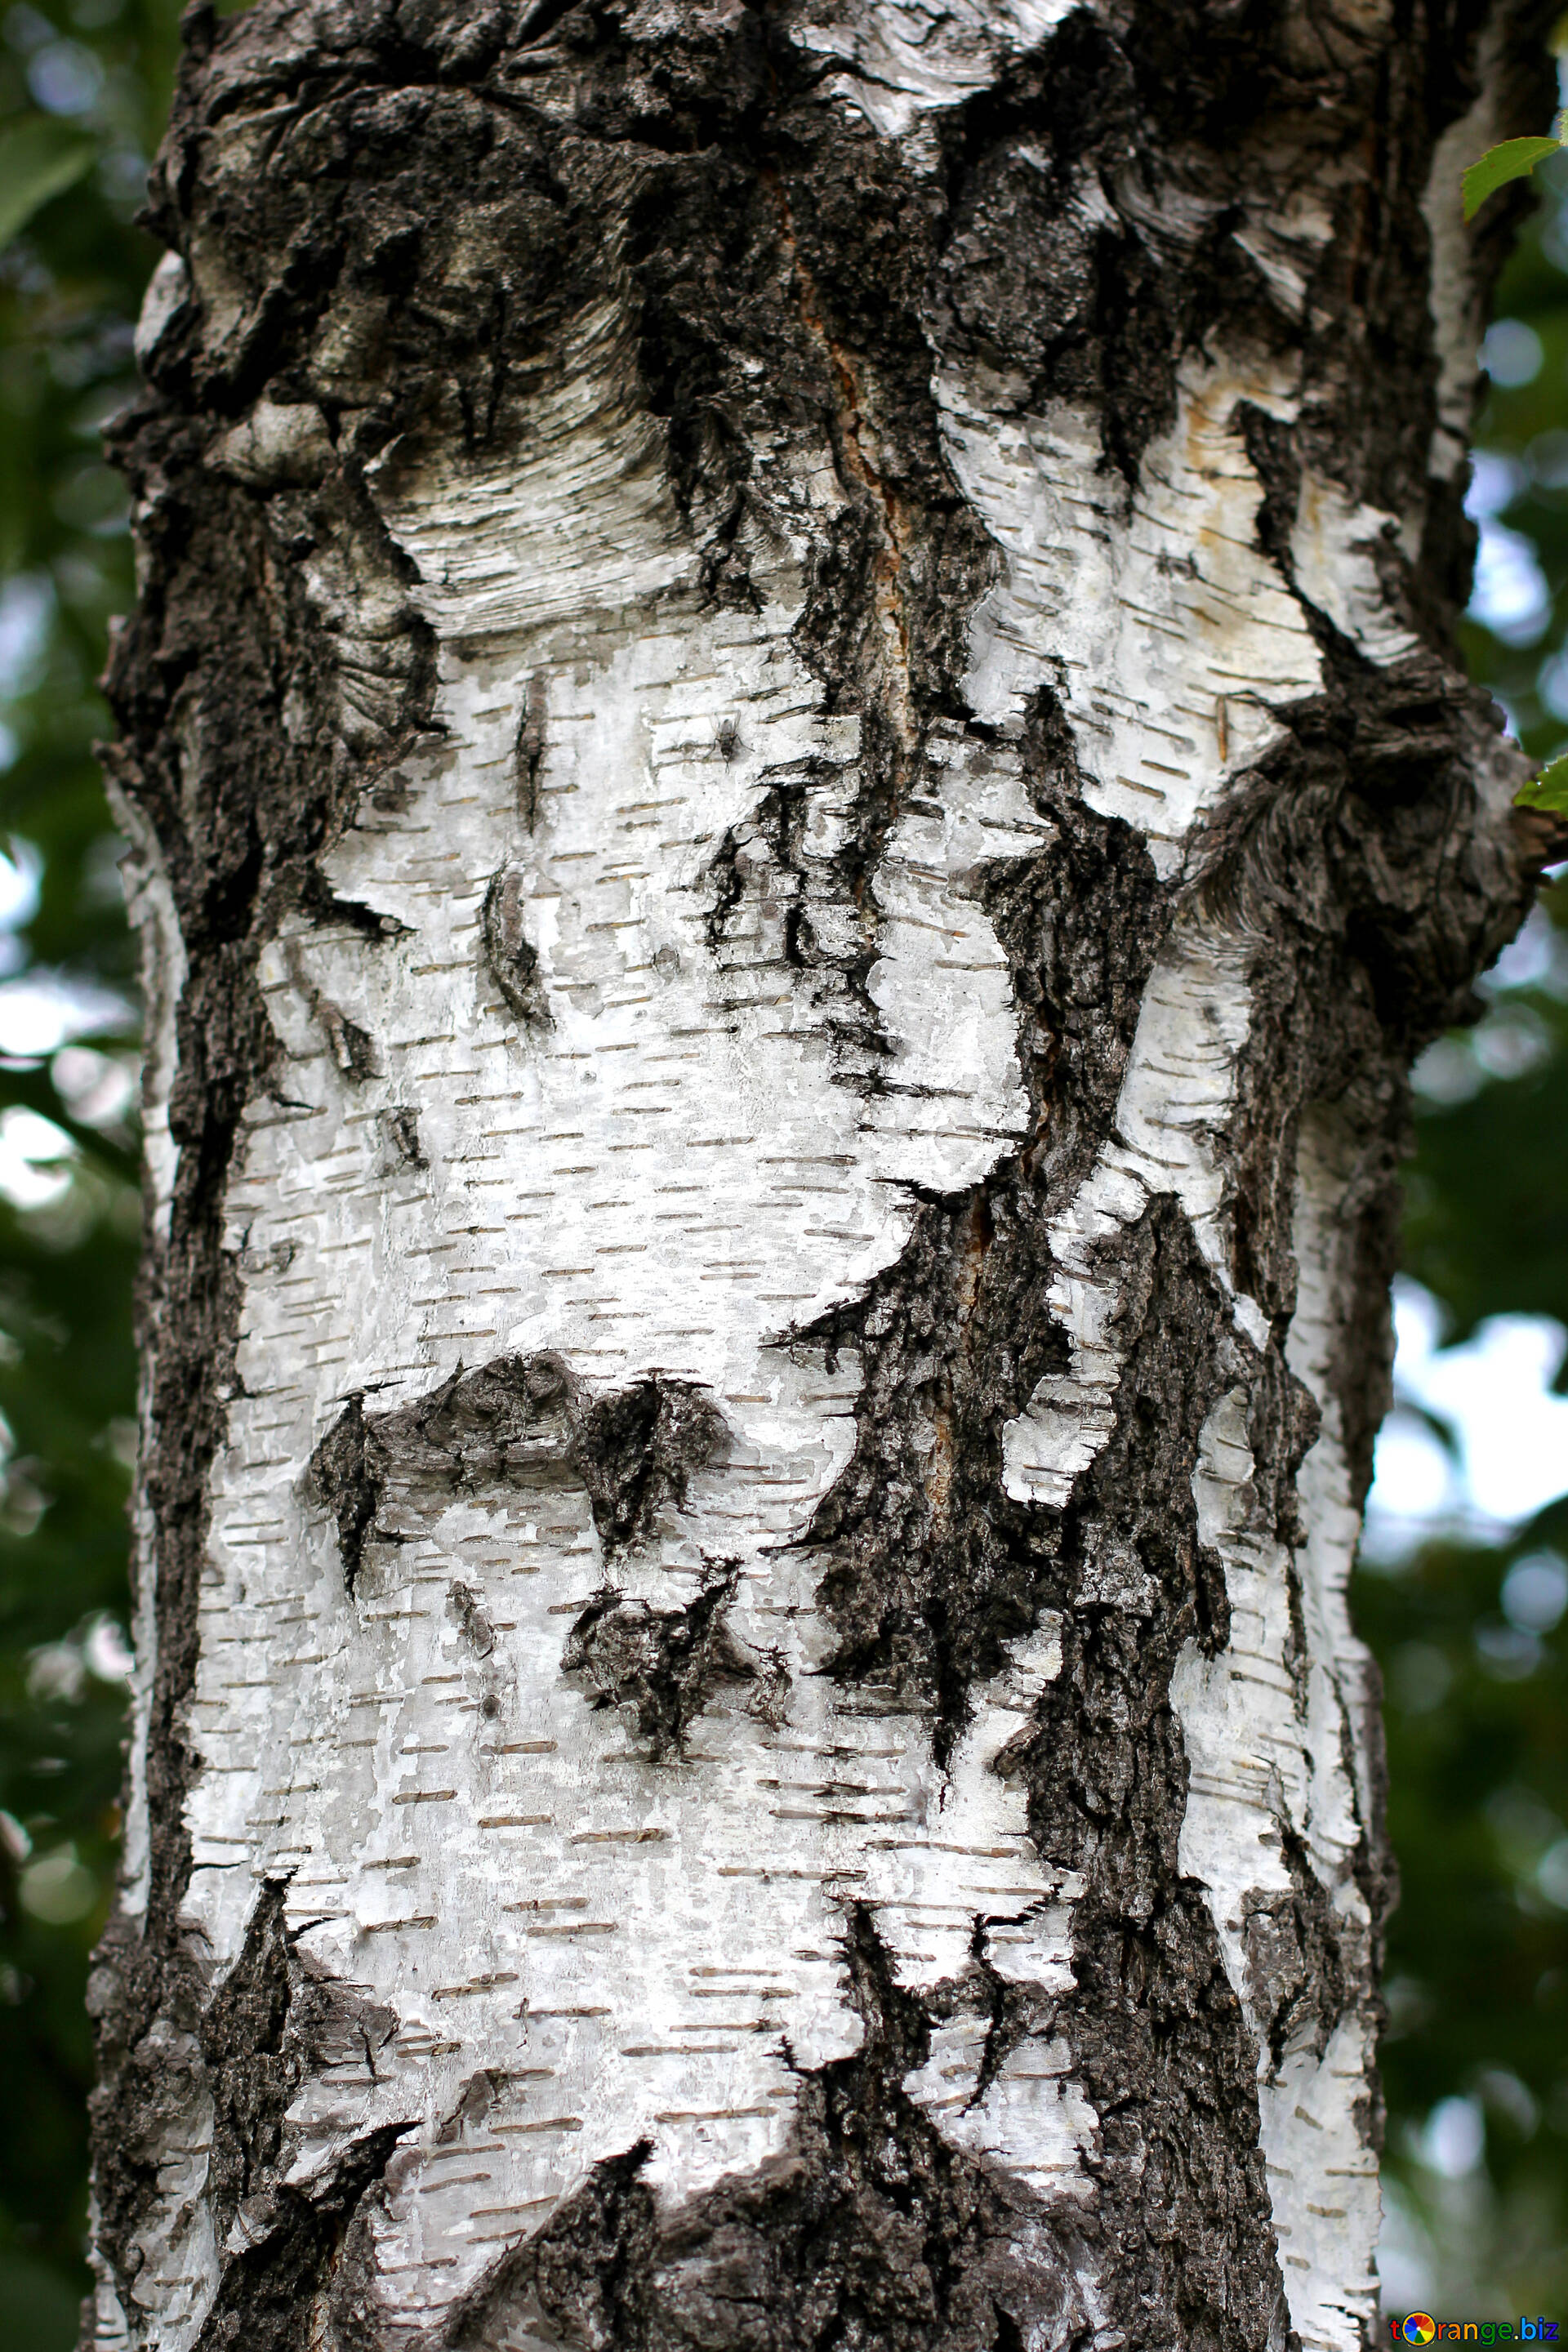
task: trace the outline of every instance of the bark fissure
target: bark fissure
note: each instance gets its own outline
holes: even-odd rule
[[[1058,1591],[1063,1601],[1063,1669],[1002,1761],[1026,1787],[1032,1832],[1043,1853],[1083,1877],[1072,1917],[1077,1990],[1057,2011],[1078,2074],[1100,2117],[1100,2213],[1107,2236],[1103,2289],[1116,2325],[1185,2340],[1225,2321],[1248,2344],[1280,2342],[1286,2332],[1256,2105],[1257,2046],[1226,1974],[1205,1895],[1179,1864],[1189,1769],[1169,1686],[1185,1641],[1217,1655],[1230,1638],[1229,1607],[1221,1563],[1200,1540],[1193,1486],[1202,1429],[1242,1353],[1214,1278],[1180,1211],[1156,1203],[1122,1244],[1122,1369],[1111,1435],[1063,1515]],[[1164,1456],[1159,1477],[1146,1484],[1142,1465]]]
[[[1025,740],[1025,775],[1052,842],[1038,856],[985,868],[978,893],[1006,955],[1018,1020],[1018,1056],[1030,1097],[1026,1146],[971,1194],[921,1204],[903,1255],[856,1302],[792,1336],[836,1353],[853,1343],[863,1363],[854,1456],[818,1507],[806,1538],[834,1559],[820,1595],[839,1636],[835,1672],[920,1690],[937,1704],[944,1748],[965,1720],[969,1685],[996,1672],[1007,1641],[1031,1631],[1047,1597],[1053,1540],[1037,1517],[998,1493],[1003,1423],[1021,1411],[1041,1378],[1066,1369],[1065,1338],[1047,1299],[1054,1272],[1049,1219],[1086,1178],[1112,1118],[1143,992],[1171,915],[1150,861],[1128,827],[1087,810],[1060,705],[1047,688],[1037,697]]]

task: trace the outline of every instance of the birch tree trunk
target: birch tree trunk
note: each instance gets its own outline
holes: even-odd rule
[[[1343,1596],[1390,1360],[1386,1307],[1408,1063],[1521,917],[1529,877],[1506,812],[1521,767],[1453,654],[1479,287],[1456,179],[1487,139],[1544,121],[1533,18],[1295,0],[1270,12],[1191,1],[265,0],[221,26],[198,8],[153,203],[164,258],[142,325],[148,394],[120,429],[143,558],[142,603],[114,653],[115,776],[147,952],[149,1217],[136,1722],[123,1896],[96,1972],[98,2346],[749,2352],[1359,2346],[1375,2326],[1377,1942],[1388,1900],[1374,1680]]]

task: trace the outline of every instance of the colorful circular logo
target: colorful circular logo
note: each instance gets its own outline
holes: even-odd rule
[[[1403,2335],[1408,2342],[1422,2345],[1429,2344],[1436,2335],[1436,2324],[1431,2316],[1423,2312],[1415,2312],[1406,2316],[1403,2324]]]

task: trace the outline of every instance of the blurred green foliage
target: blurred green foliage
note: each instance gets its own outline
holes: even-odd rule
[[[176,12],[165,0],[77,0],[74,7],[16,5],[0,21],[0,215],[18,229],[0,257],[0,844],[11,853],[0,872],[0,2334],[16,2352],[62,2352],[74,2342],[85,2274],[85,2104],[91,2049],[82,2000],[88,1956],[102,1920],[116,1849],[124,1688],[128,1461],[136,1391],[130,1320],[139,1217],[133,1111],[134,1004],[115,843],[90,746],[109,722],[95,688],[110,614],[127,609],[133,589],[123,492],[100,455],[100,426],[132,390],[132,328],[155,248],[132,220],[171,85]]]
[[[1397,1575],[1362,1570],[1354,1600],[1359,1628],[1379,1654],[1387,1676],[1391,1832],[1404,1884],[1390,1937],[1383,2070],[1391,2118],[1387,2168],[1421,2272],[1396,2305],[1477,2317],[1563,2311],[1568,2287],[1568,1668],[1562,1627],[1543,1635],[1509,1619],[1504,1580],[1516,1562],[1539,1570],[1547,1553],[1568,1558],[1568,1506],[1558,1505],[1506,1545],[1431,1542]]]
[[[1427,2309],[1469,2316],[1542,2312],[1568,2319],[1568,1618],[1552,1621],[1553,1593],[1568,1596],[1568,1502],[1559,1502],[1500,1541],[1432,1540],[1395,1565],[1363,1563],[1352,1595],[1358,1624],[1386,1675],[1391,1829],[1404,1888],[1389,1937],[1389,2028],[1382,2059],[1390,2115],[1387,2173],[1397,2241]],[[1529,933],[1484,986],[1489,1006],[1479,1026],[1433,1047],[1417,1073],[1417,1150],[1409,1174],[1405,1265],[1444,1307],[1451,1343],[1493,1315],[1568,1316],[1568,880],[1544,889]],[[1470,507],[1484,523],[1476,602],[1463,632],[1468,666],[1502,701],[1527,751],[1542,761],[1568,751],[1568,155],[1540,169],[1541,198],[1498,290]]]
[[[135,1384],[130,1334],[137,1212],[130,1085],[134,1001],[113,838],[89,747],[108,723],[94,688],[109,620],[132,595],[122,493],[99,456],[98,428],[132,389],[131,325],[154,252],[132,220],[170,83],[177,11],[165,0],[15,5],[0,21],[0,223],[29,214],[0,257],[0,2276],[5,2337],[16,2352],[68,2352],[84,2288],[86,2026],[81,1993],[114,1863],[124,1688],[127,1462]],[[1553,1558],[1568,1559],[1568,1503],[1498,1543],[1443,1540],[1357,1576],[1357,1616],[1387,1673],[1393,1830],[1405,1886],[1390,1944],[1390,2173],[1432,2307],[1480,2315],[1568,2305],[1568,1637],[1549,1617]],[[1423,1075],[1406,1262],[1447,1308],[1455,1339],[1494,1313],[1546,1313],[1568,1323],[1568,888],[1545,898],[1559,935],[1496,982],[1480,1028],[1436,1047]],[[1568,159],[1544,166],[1542,202],[1502,286],[1478,490],[1492,537],[1466,652],[1538,758],[1568,749]]]

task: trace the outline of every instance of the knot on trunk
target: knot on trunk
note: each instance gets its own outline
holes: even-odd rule
[[[722,1416],[698,1387],[688,1381],[650,1376],[588,1405],[580,1418],[573,1450],[574,1461],[588,1492],[597,1531],[607,1552],[646,1539],[663,1507],[684,1507],[690,1475],[721,1456],[728,1433]]]
[[[665,1508],[684,1508],[690,1475],[722,1455],[729,1433],[722,1415],[696,1384],[654,1374],[592,1401],[560,1354],[547,1349],[530,1355],[506,1354],[469,1372],[461,1365],[426,1396],[387,1412],[366,1413],[363,1391],[355,1391],[310,1458],[307,1490],[334,1513],[346,1581],[352,1592],[369,1543],[404,1540],[379,1524],[389,1487],[457,1492],[582,1480],[605,1554],[648,1539]]]
[[[494,875],[488,887],[481,912],[481,940],[484,963],[511,1013],[528,1028],[550,1026],[548,1001],[540,973],[538,953],[524,934],[522,911],[525,877],[518,868],[505,866]]]
[[[731,1570],[709,1583],[687,1607],[661,1611],[611,1588],[595,1598],[574,1623],[562,1658],[564,1673],[584,1675],[593,1688],[595,1706],[626,1708],[655,1761],[682,1748],[687,1726],[704,1708],[717,1682],[756,1680],[759,1670],[728,1631],[724,1617],[737,1587],[737,1572]]]

